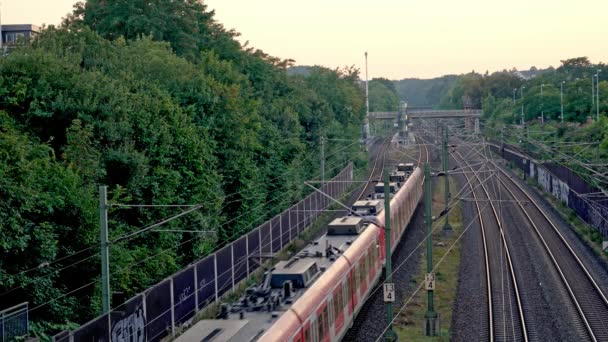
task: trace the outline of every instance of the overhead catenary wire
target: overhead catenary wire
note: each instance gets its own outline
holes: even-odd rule
[[[54,260],[43,262],[36,266],[8,275],[11,277],[15,277],[23,275],[27,273],[49,267],[54,264],[73,257],[90,250],[99,248],[99,244],[94,244]],[[110,204],[109,207],[124,208],[160,208],[165,207],[169,208],[174,207],[178,208],[181,207],[194,207],[201,204],[184,205],[180,204],[152,204],[148,205],[144,204]],[[260,184],[258,186],[240,190],[231,194],[227,194],[224,198],[224,202],[222,206],[218,211],[218,215],[230,204],[238,202],[241,200],[228,201],[227,203],[225,200],[234,196],[258,189],[266,184]],[[313,161],[312,158],[316,156],[308,152],[308,156],[303,161]],[[62,270],[81,262],[82,261],[77,261],[67,266],[62,266]],[[270,181],[278,179],[280,175],[269,180]],[[298,170],[295,170],[286,174],[290,175]],[[330,166],[329,169],[336,166]],[[285,177],[285,173],[281,175]],[[146,229],[143,227],[139,229]]]
[[[165,249],[153,255],[126,266],[114,271],[114,273],[125,272],[136,266],[154,258],[162,254],[166,253],[175,249],[198,238],[199,237],[195,236],[187,240]],[[75,289],[68,291],[68,292],[36,306],[28,311],[30,312],[38,309],[58,300],[85,288],[93,285],[99,281],[99,279],[88,283]],[[233,221],[247,214],[244,213],[223,224],[219,226],[227,225]],[[285,195],[280,196],[261,205],[262,206],[266,206],[270,203],[276,200]],[[242,234],[242,232],[235,232],[229,239],[236,237],[238,235]],[[305,184],[301,184],[297,186],[302,189]],[[215,252],[216,251],[224,247],[223,246],[216,248]],[[253,222],[247,227],[251,227],[256,222]],[[201,261],[203,257],[196,260],[195,262]],[[294,192],[301,190],[300,188],[296,190],[291,190]],[[258,217],[258,219],[263,218],[265,215]],[[24,285],[19,288],[25,287]],[[93,255],[92,257],[97,255]]]

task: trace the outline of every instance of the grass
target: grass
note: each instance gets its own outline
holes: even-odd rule
[[[458,283],[461,247],[459,240],[447,255],[448,250],[455,242],[463,229],[461,205],[457,204],[449,213],[449,222],[453,230],[452,235],[444,236],[442,229],[445,219],[435,221],[432,228],[439,227],[433,234],[433,265],[437,265],[438,261],[445,257],[435,271],[436,275],[436,289],[434,293],[434,310],[439,313],[441,323],[439,336],[431,337],[426,337],[423,332],[424,316],[427,310],[427,292],[423,287],[415,294],[407,306],[395,321],[395,329],[400,341],[449,341],[451,332],[452,311]],[[438,215],[445,206],[444,197],[444,179],[439,179],[433,186],[433,192],[432,209],[433,215]],[[419,271],[415,278],[409,285],[413,291],[424,281],[426,271],[426,255],[424,251],[420,260]],[[454,181],[450,178],[450,191],[454,195],[457,191]],[[396,305],[396,313],[405,302]]]

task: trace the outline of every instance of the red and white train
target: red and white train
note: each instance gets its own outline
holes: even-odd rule
[[[263,283],[248,288],[242,298],[230,306],[224,305],[219,319],[200,321],[178,338],[178,342],[199,341],[203,340],[284,342],[319,342],[338,341],[342,339],[380,278],[385,260],[384,214],[382,202],[376,199],[356,202],[352,209],[356,215],[336,219],[328,227],[327,233],[307,246],[290,260],[280,262],[267,272]],[[390,202],[391,222],[391,253],[397,246],[422,196],[424,176],[420,168],[413,168],[412,164],[404,165],[403,170],[397,170],[393,174],[396,178],[391,180],[392,197]],[[360,216],[368,216],[367,220]]]
[[[305,342],[317,341],[322,342],[341,340],[363,305],[366,298],[379,280],[385,260],[384,228],[371,223],[351,245],[288,310],[283,313],[266,331],[258,341],[270,342],[282,341]],[[416,168],[390,201],[391,223],[391,241],[392,251],[397,246],[422,196],[424,175],[420,168]],[[384,212],[380,211],[375,217],[382,226],[385,221]]]

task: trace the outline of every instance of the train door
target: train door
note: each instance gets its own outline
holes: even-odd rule
[[[317,310],[317,329],[316,329],[318,337],[318,342],[329,342],[331,333],[330,328],[330,318],[329,301],[325,301]]]
[[[367,288],[367,278],[368,274],[367,259],[367,254],[363,254],[360,258],[358,264],[359,262],[359,287],[361,298],[363,299],[365,295]]]
[[[312,318],[311,319],[311,327],[310,325],[311,331],[310,329],[311,334],[310,337],[311,337],[313,342],[319,342],[317,323],[317,317],[312,316],[314,317]]]
[[[376,253],[376,247],[375,242],[372,242],[372,243],[368,249],[369,265],[370,269],[369,271],[370,279],[370,283],[375,278],[375,274],[377,270],[374,257]]]
[[[289,340],[292,342],[304,342],[303,331],[303,329],[300,329],[295,336],[294,336]]]
[[[338,336],[344,325],[344,314],[345,316],[344,303],[343,282],[340,282],[336,287],[333,292],[333,298],[332,302],[333,310],[333,319],[334,335]]]
[[[350,315],[354,315],[355,309],[357,305],[356,282],[356,266],[353,266],[350,271],[348,277],[348,303],[349,303],[348,307],[349,313]]]
[[[304,323],[303,328],[301,334],[301,338],[302,342],[313,342],[313,330],[311,327],[311,320],[309,320]]]

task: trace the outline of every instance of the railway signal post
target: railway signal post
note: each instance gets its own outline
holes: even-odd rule
[[[397,341],[397,336],[392,329],[393,311],[392,303],[394,300],[394,283],[392,283],[391,247],[390,220],[390,182],[389,171],[384,171],[384,206],[385,222],[384,226],[385,246],[385,253],[386,257],[385,268],[385,281],[384,286],[386,314],[387,329],[384,337],[384,341]]]
[[[443,228],[443,232],[446,236],[452,233],[452,228],[449,222],[449,196],[450,198],[449,183],[448,173],[449,165],[448,142],[448,128],[446,124],[443,127],[444,132],[443,136],[442,153],[442,157],[443,167],[445,182],[445,207],[444,211],[445,215],[445,223]]]
[[[426,245],[427,263],[427,273],[425,280],[428,297],[428,302],[427,311],[425,315],[424,330],[425,336],[436,336],[439,331],[439,317],[438,313],[434,311],[433,298],[433,293],[435,286],[435,279],[433,271],[432,258],[432,213],[431,209],[432,203],[430,167],[428,163],[425,163],[424,169],[425,175],[424,179],[425,195],[425,220],[427,231]]]

